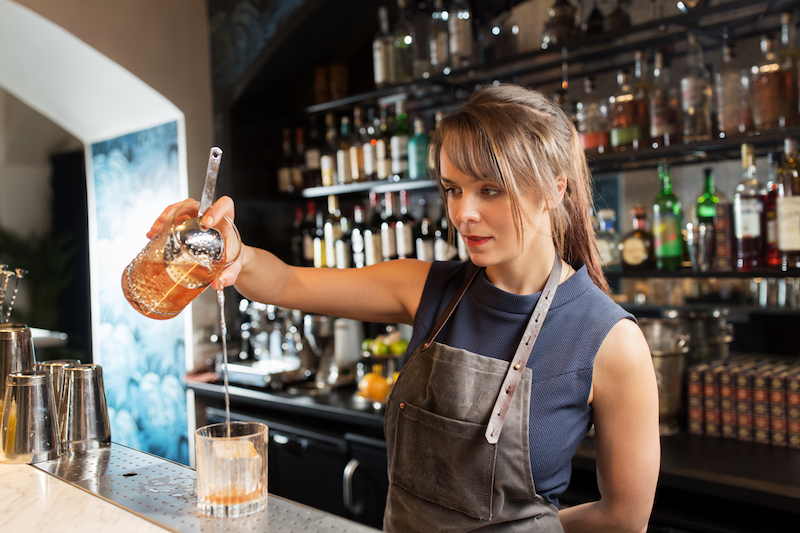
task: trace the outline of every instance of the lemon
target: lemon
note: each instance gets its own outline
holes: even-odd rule
[[[364,352],[369,352],[372,350],[370,349],[371,343],[376,339],[370,338],[365,338],[362,342],[361,347],[361,351]]]

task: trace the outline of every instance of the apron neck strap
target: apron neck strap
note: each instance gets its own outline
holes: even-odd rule
[[[427,339],[421,346],[421,350],[426,350],[433,342],[451,316],[454,310],[479,272],[483,270],[483,267],[475,267],[473,272],[467,278],[456,294],[445,309]]]
[[[497,443],[514,394],[522,376],[533,347],[554,297],[560,278],[562,263],[560,256],[556,253],[552,270],[541,294],[535,306],[534,310],[512,360],[489,419],[485,437],[490,444]]]

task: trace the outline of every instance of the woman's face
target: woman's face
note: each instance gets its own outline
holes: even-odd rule
[[[542,260],[540,246],[546,245],[552,247],[549,216],[542,203],[529,195],[522,195],[522,243],[517,237],[517,232],[508,193],[500,188],[499,184],[473,177],[462,172],[453,165],[446,153],[441,151],[441,179],[445,192],[450,219],[461,235],[473,263],[484,267],[508,269],[512,272],[527,272],[535,261]]]

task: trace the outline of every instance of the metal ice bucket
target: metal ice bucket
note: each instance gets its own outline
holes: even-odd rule
[[[678,432],[678,417],[683,406],[683,380],[686,363],[685,359],[690,338],[687,321],[683,319],[642,318],[638,319],[639,325],[649,345],[657,379],[659,396],[660,431],[661,435],[671,435]]]

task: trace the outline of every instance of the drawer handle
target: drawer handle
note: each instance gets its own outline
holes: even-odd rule
[[[355,516],[360,516],[363,512],[363,505],[359,504],[354,504],[352,490],[352,480],[356,470],[360,464],[357,459],[353,458],[346,465],[343,472],[343,502],[346,509]]]

